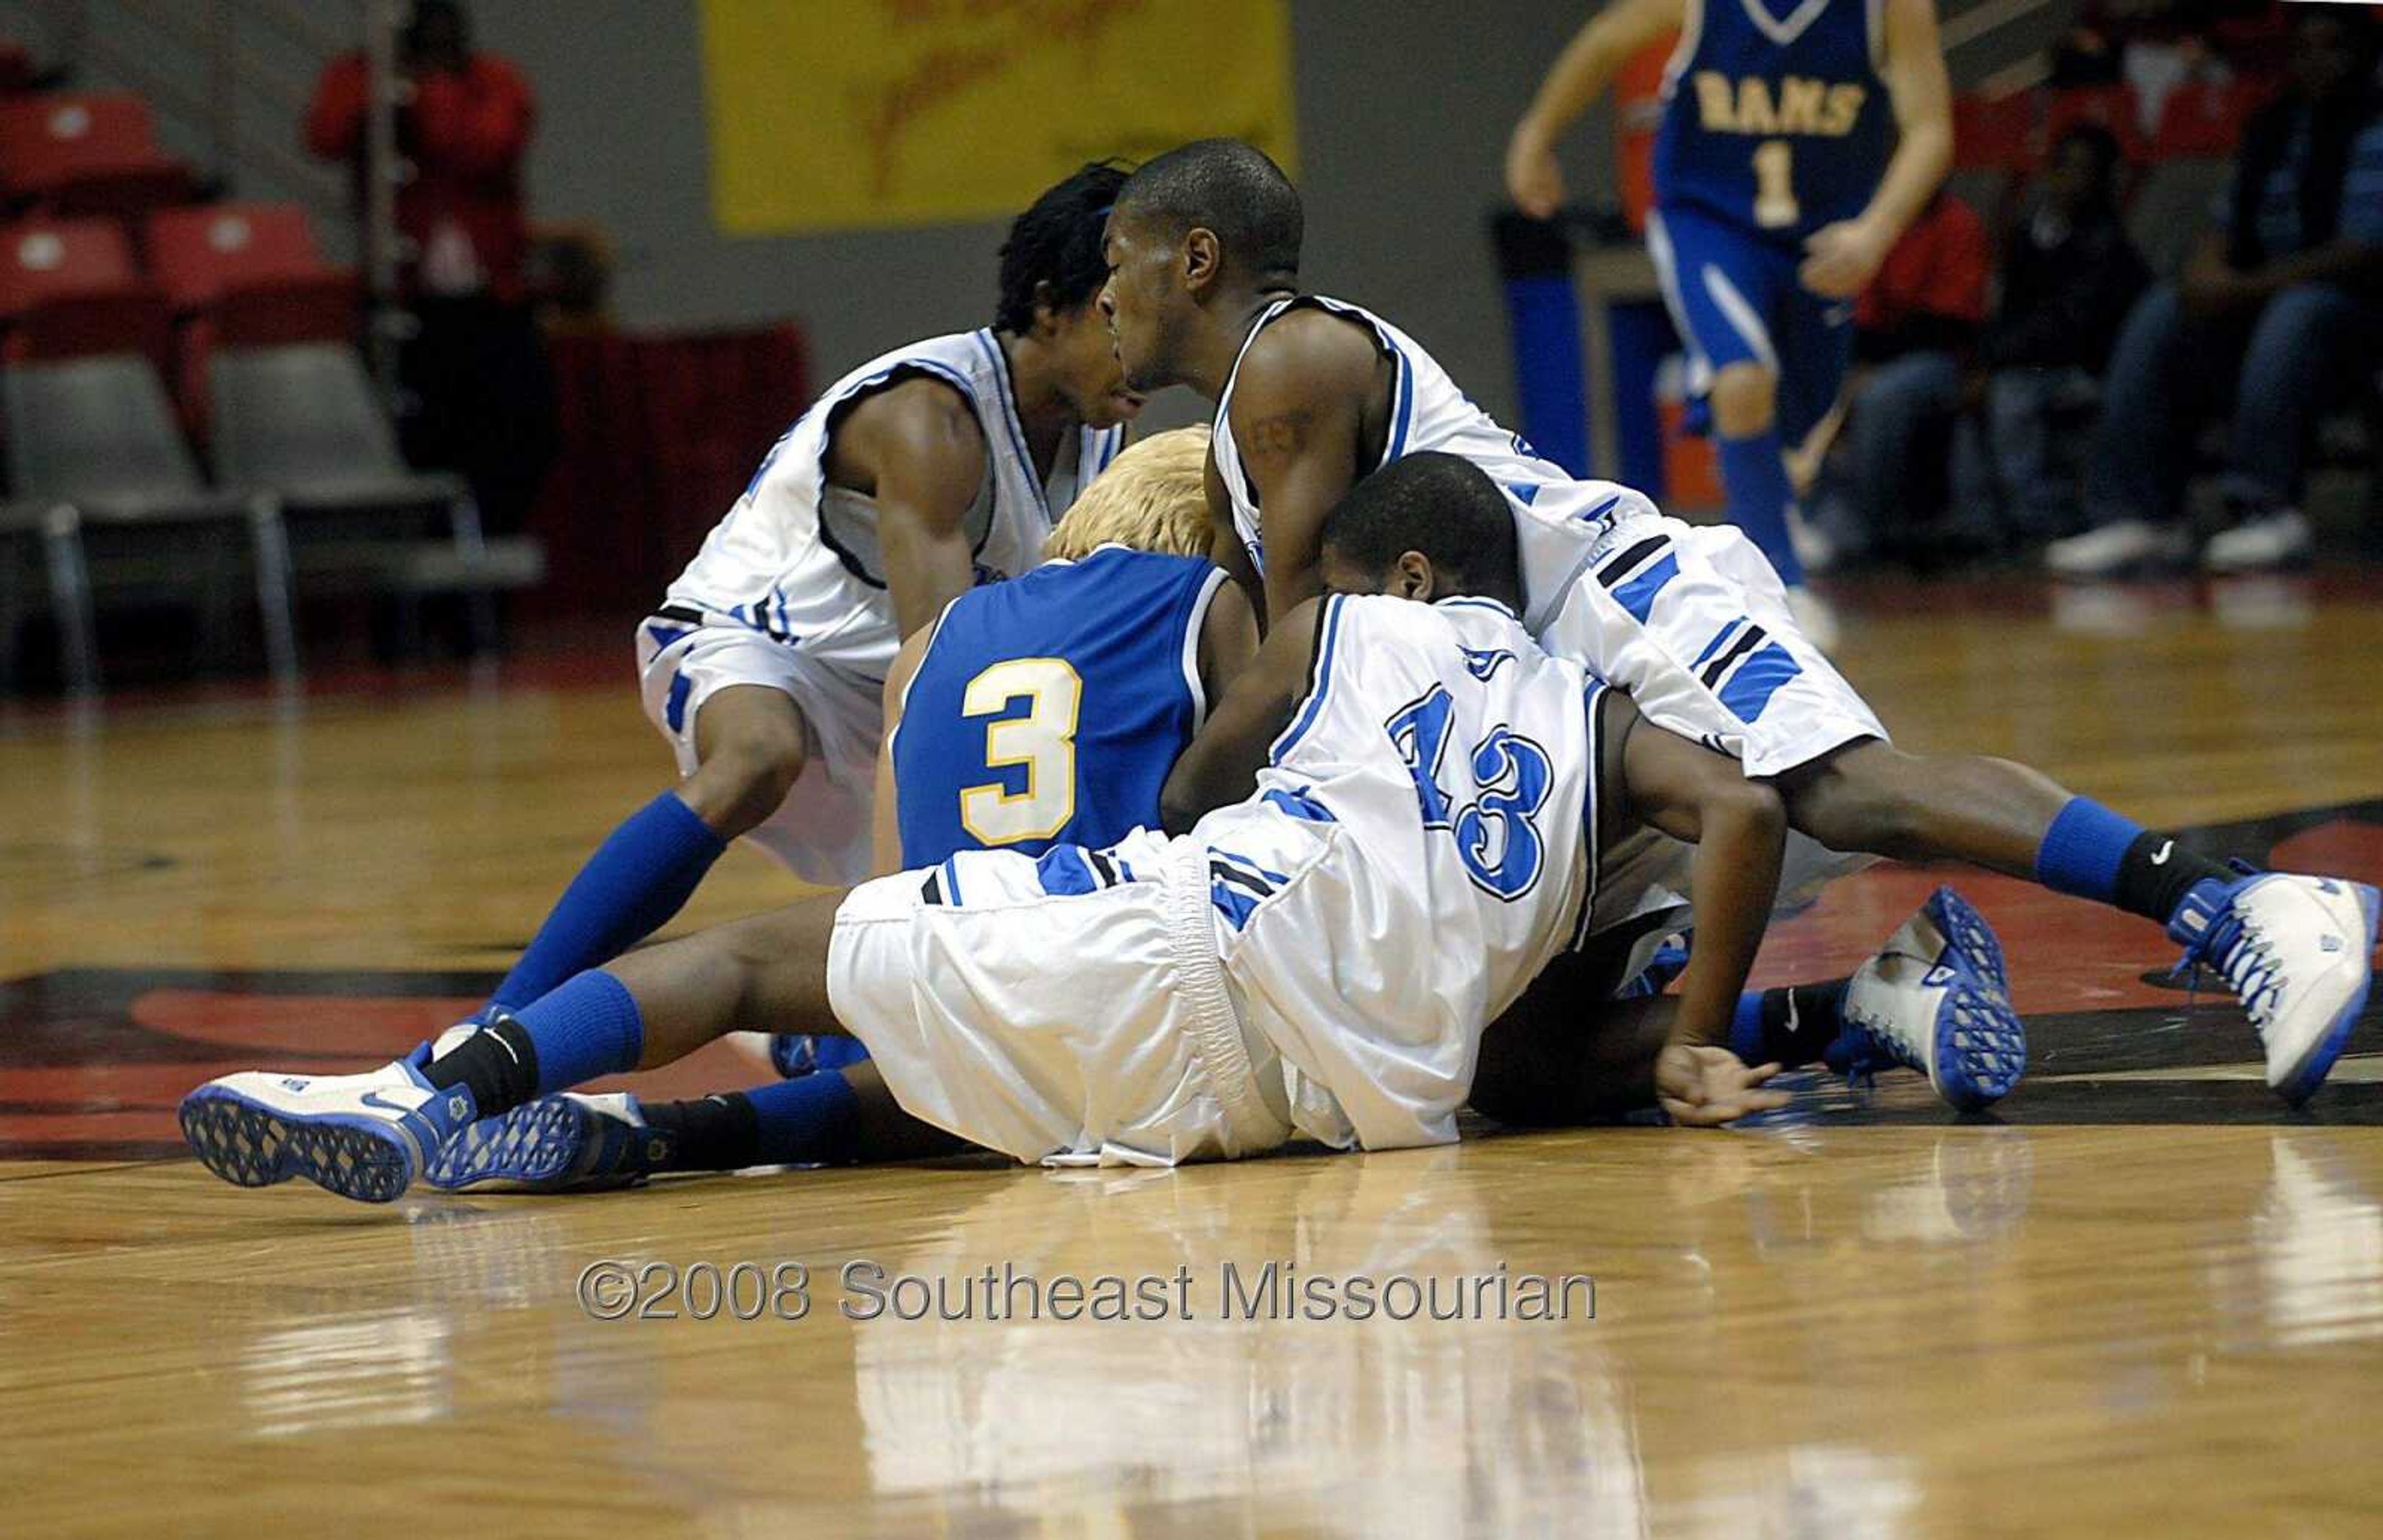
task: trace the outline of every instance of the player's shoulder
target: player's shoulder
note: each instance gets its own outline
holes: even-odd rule
[[[987,438],[972,401],[957,385],[932,372],[917,372],[893,379],[854,400],[836,418],[833,430],[839,454],[856,454],[883,463],[899,458],[928,471],[939,469],[955,477],[971,479],[982,472]]]
[[[1259,329],[1243,355],[1238,374],[1237,391],[1301,393],[1317,388],[1369,385],[1382,348],[1376,330],[1359,315],[1313,303],[1296,303]]]

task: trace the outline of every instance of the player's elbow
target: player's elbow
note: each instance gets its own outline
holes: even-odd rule
[[[1162,788],[1160,798],[1160,814],[1163,830],[1172,837],[1188,833],[1200,818],[1225,800],[1215,795],[1205,784],[1193,755],[1190,754],[1179,759]]]
[[[1171,777],[1161,793],[1160,814],[1162,828],[1168,836],[1179,836],[1189,832],[1203,812],[1188,790],[1180,785],[1179,778]]]

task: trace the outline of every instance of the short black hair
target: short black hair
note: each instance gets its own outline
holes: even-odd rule
[[[999,290],[994,324],[998,329],[1017,335],[1031,331],[1038,302],[1067,311],[1090,302],[1105,284],[1107,270],[1103,249],[1105,220],[1128,178],[1126,170],[1111,161],[1091,163],[1046,191],[1013,221],[1000,253]]]
[[[1503,493],[1477,465],[1450,453],[1426,451],[1408,455],[1360,480],[1326,516],[1320,543],[1370,573],[1380,573],[1408,550],[1422,552],[1456,590],[1502,598],[1522,597],[1513,518]]]
[[[1216,233],[1229,259],[1265,279],[1278,281],[1296,279],[1303,238],[1303,213],[1299,194],[1283,170],[1263,152],[1240,140],[1220,138],[1194,142],[1160,154],[1136,170],[1118,197],[1118,206],[1134,217],[1164,222],[1177,233],[1199,226]]]

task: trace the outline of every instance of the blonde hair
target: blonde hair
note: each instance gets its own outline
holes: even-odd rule
[[[1131,446],[1094,479],[1046,539],[1044,560],[1080,560],[1103,543],[1161,554],[1206,556],[1212,546],[1212,526],[1205,499],[1204,475],[1211,432],[1205,425],[1158,433]]]

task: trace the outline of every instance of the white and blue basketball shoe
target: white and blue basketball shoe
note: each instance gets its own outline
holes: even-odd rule
[[[387,1202],[400,1197],[448,1140],[476,1115],[472,1095],[464,1087],[433,1088],[421,1073],[433,1051],[425,1043],[404,1058],[367,1074],[322,1077],[249,1072],[216,1078],[190,1093],[180,1104],[179,1122],[187,1140],[207,1169],[234,1185],[265,1188],[300,1176],[334,1193],[362,1201]]]
[[[2378,924],[2378,889],[2347,880],[2253,871],[2237,864],[2245,874],[2230,882],[2206,879],[2191,888],[2169,923],[2169,935],[2187,948],[2179,968],[2201,962],[2221,976],[2239,997],[2265,1048],[2266,1082],[2290,1103],[2297,1106],[2315,1092],[2340,1055],[2368,996]]]
[[[1842,1013],[1845,1033],[1830,1058],[1834,1065],[1842,1052],[1847,1075],[1858,1078],[1895,1065],[1925,1074],[1941,1098],[1961,1111],[1977,1111],[2006,1096],[2019,1082],[2026,1067],[2025,1029],[2009,1001],[2001,946],[1982,918],[1949,887],[1942,887],[1851,977]]]
[[[636,1096],[627,1093],[591,1094],[565,1092],[537,1099],[501,1115],[475,1122],[447,1142],[424,1173],[430,1185],[447,1190],[488,1189],[543,1191],[614,1188],[635,1185],[668,1162],[675,1142],[672,1136],[648,1126]]]

